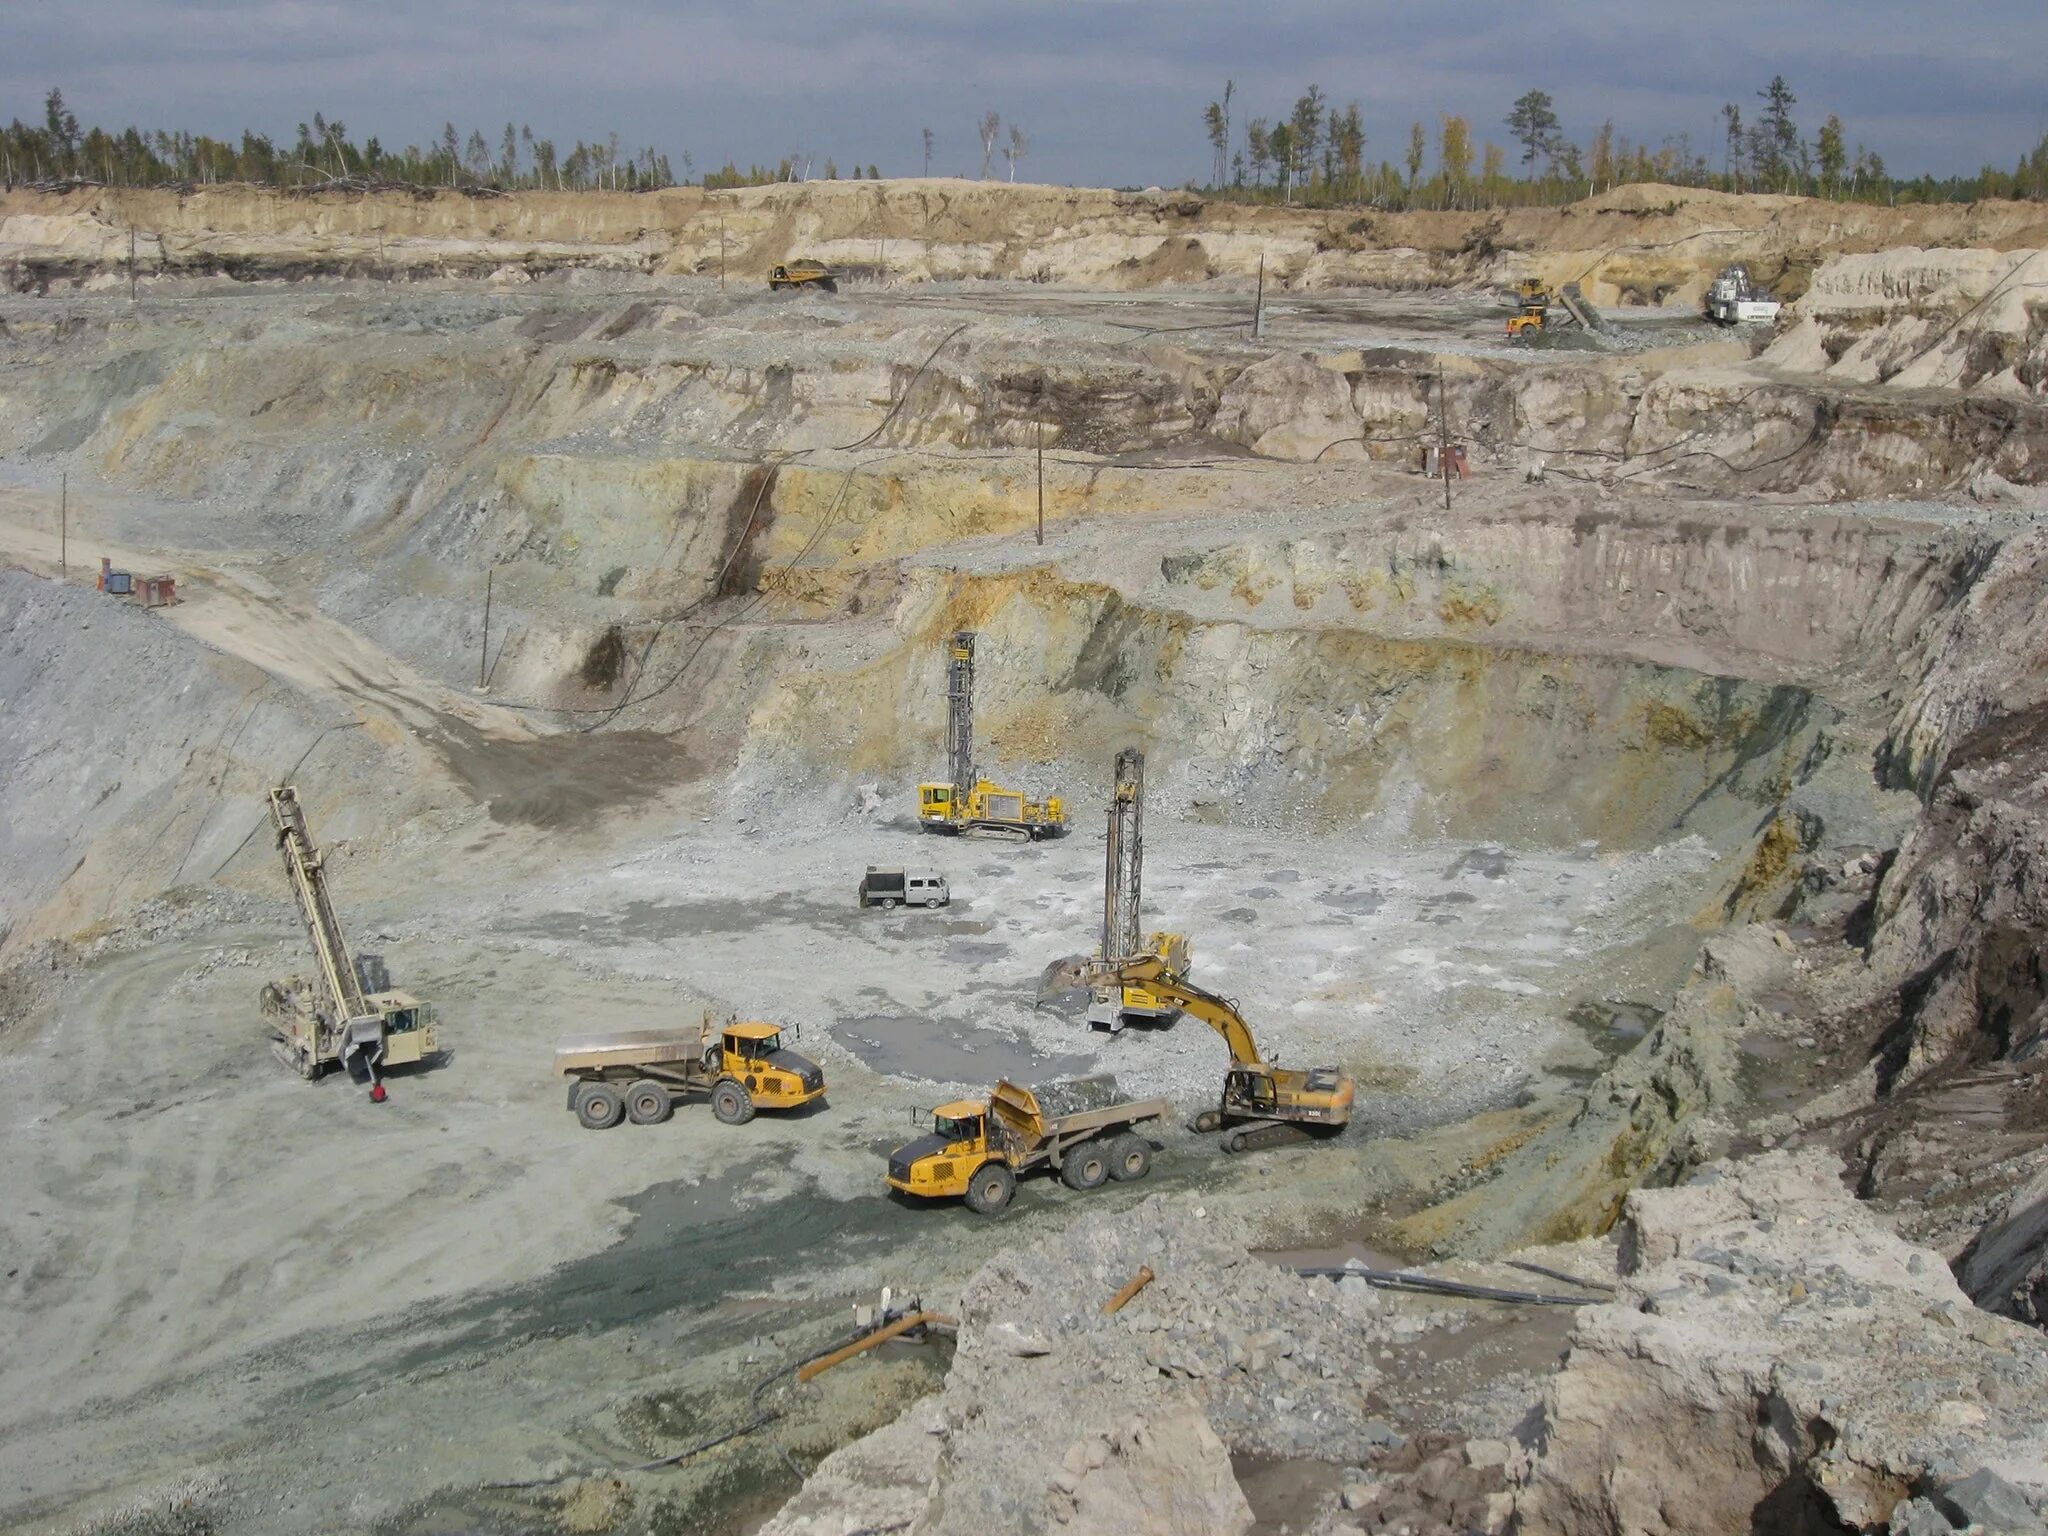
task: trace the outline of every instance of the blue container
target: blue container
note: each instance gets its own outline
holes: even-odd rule
[[[110,571],[107,577],[107,590],[110,594],[129,595],[133,592],[133,573]]]

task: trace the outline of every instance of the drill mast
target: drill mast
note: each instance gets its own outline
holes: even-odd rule
[[[972,707],[975,631],[960,631],[953,634],[949,647],[949,663],[947,681],[949,771],[955,797],[954,805],[964,810],[974,787]]]
[[[1144,753],[1136,747],[1120,749],[1116,759],[1113,791],[1107,814],[1106,862],[1101,951],[1104,961],[1123,960],[1143,953],[1139,926],[1143,853],[1142,817]]]

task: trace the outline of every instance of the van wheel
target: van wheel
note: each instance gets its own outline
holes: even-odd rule
[[[1000,1211],[1010,1202],[1015,1190],[1015,1177],[1009,1168],[1000,1162],[989,1162],[978,1169],[970,1180],[964,1198],[969,1208],[977,1214],[992,1215]]]
[[[626,1113],[635,1124],[644,1125],[660,1124],[670,1119],[673,1113],[673,1101],[666,1087],[652,1078],[634,1081],[627,1089],[625,1095]]]
[[[626,1112],[623,1096],[610,1084],[595,1082],[587,1085],[578,1100],[577,1113],[580,1122],[585,1128],[595,1130],[607,1129],[619,1125]]]
[[[1101,1142],[1089,1141],[1067,1153],[1062,1165],[1060,1178],[1073,1190],[1084,1192],[1100,1188],[1110,1178],[1111,1162]]]
[[[891,897],[886,897],[881,900],[880,905],[885,909],[894,909],[898,904],[898,899]]]
[[[740,1083],[730,1078],[721,1080],[713,1089],[712,1104],[714,1113],[720,1121],[729,1125],[744,1125],[754,1118],[755,1108],[752,1096]]]
[[[1110,1176],[1119,1181],[1134,1181],[1146,1177],[1151,1166],[1152,1150],[1145,1138],[1135,1134],[1124,1134],[1110,1142],[1108,1157]]]

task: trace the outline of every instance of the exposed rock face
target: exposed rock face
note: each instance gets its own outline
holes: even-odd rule
[[[1568,1361],[1546,1392],[1544,1430],[1517,1503],[1520,1531],[1562,1535],[1883,1530],[1900,1503],[1987,1469],[2037,1499],[2048,1493],[2048,1345],[2032,1332],[1974,1309],[1937,1256],[1904,1244],[1841,1188],[1838,1166],[1827,1155],[1773,1153],[1748,1162],[1715,1165],[1687,1187],[1630,1195],[1622,1226],[1625,1279],[1616,1303],[1581,1312]]]
[[[1252,1257],[1216,1223],[1163,1196],[1119,1215],[1085,1216],[1054,1242],[998,1256],[974,1277],[962,1297],[958,1346],[945,1390],[888,1428],[827,1458],[804,1491],[765,1529],[769,1536],[836,1536],[890,1519],[922,1536],[1071,1532],[1100,1536],[1241,1536],[1253,1519],[1230,1470],[1232,1452],[1359,1464],[1390,1436],[1367,1412],[1375,1345],[1391,1335],[1378,1295],[1362,1287],[1303,1280]],[[1158,1276],[1118,1313],[1105,1318],[1101,1306],[1143,1264]]]

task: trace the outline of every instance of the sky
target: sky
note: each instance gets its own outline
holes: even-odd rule
[[[288,140],[316,110],[390,146],[431,143],[446,120],[495,142],[510,119],[562,144],[619,133],[625,147],[663,150],[676,170],[781,159],[877,165],[886,176],[923,173],[922,128],[934,132],[933,174],[981,174],[977,121],[991,110],[1027,135],[1017,179],[1093,185],[1172,185],[1209,174],[1202,109],[1234,80],[1236,135],[1253,115],[1278,120],[1312,81],[1336,104],[1360,103],[1371,160],[1402,158],[1410,122],[1463,113],[1479,139],[1510,143],[1501,121],[1523,90],[1548,90],[1569,136],[1583,144],[1606,118],[1623,137],[1653,145],[1682,132],[1719,167],[1721,105],[1736,102],[1749,117],[1772,74],[1783,73],[1799,99],[1794,115],[1808,140],[1831,111],[1896,174],[1972,172],[1987,161],[2009,169],[2048,129],[2048,0],[1722,0],[1713,6],[1656,0],[1518,0],[1512,4],[1289,0],[671,0],[7,0],[0,4],[0,117],[41,121],[44,93],[57,84],[82,123],[237,135],[246,127]]]

